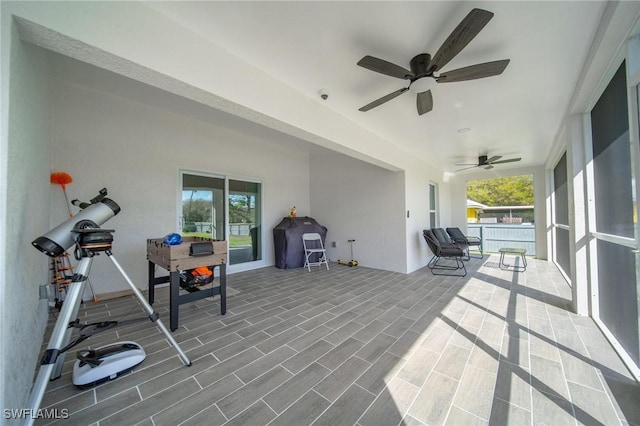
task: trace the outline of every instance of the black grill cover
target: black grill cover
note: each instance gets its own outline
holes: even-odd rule
[[[327,231],[327,228],[317,223],[315,219],[309,217],[291,218],[285,217],[273,230],[275,250],[275,264],[277,268],[284,269],[299,268],[304,266],[304,248],[302,238],[303,233],[319,233],[324,245]]]

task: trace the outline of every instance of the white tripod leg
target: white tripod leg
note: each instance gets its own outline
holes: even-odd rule
[[[59,353],[61,349],[68,345],[73,329],[69,328],[69,324],[78,317],[78,313],[92,261],[92,257],[86,257],[81,259],[74,275],[74,281],[69,285],[67,293],[46,350],[41,360],[41,364],[31,392],[27,408],[35,415],[39,407],[46,389],[48,381],[56,379],[60,376],[66,352]],[[29,415],[25,420],[28,425],[33,424],[33,419]]]
[[[191,362],[186,355],[181,349],[173,337],[160,320],[157,313],[153,309],[153,307],[149,304],[135,284],[131,280],[110,251],[106,251],[106,254],[123,276],[146,311],[149,315],[151,320],[155,322],[160,329],[164,334],[170,343],[177,351],[182,361],[186,366],[190,366]]]

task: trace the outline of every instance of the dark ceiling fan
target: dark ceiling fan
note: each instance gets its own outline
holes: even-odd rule
[[[521,158],[513,158],[509,159],[501,160],[502,156],[493,156],[489,158],[487,155],[482,155],[478,157],[478,164],[455,164],[458,166],[469,166],[455,171],[457,172],[477,167],[482,167],[487,170],[494,168],[494,165],[521,161]]]
[[[445,41],[433,57],[427,53],[418,54],[410,62],[410,70],[381,59],[371,56],[364,56],[357,65],[382,74],[410,81],[408,86],[400,89],[376,100],[360,108],[359,111],[368,111],[391,100],[410,89],[417,94],[417,106],[418,114],[422,115],[432,110],[433,106],[433,100],[429,86],[432,78],[438,83],[456,82],[483,78],[501,74],[509,63],[508,59],[478,64],[446,72],[436,73],[456,56],[484,27],[491,19],[494,14],[488,11],[475,8],[463,19]]]

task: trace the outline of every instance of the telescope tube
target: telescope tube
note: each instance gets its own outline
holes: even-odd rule
[[[98,202],[90,205],[82,210],[76,215],[56,227],[44,235],[37,238],[31,244],[37,249],[51,257],[59,256],[75,244],[77,236],[73,231],[78,223],[82,221],[94,222],[98,227],[121,211],[118,204],[109,198],[104,198]]]

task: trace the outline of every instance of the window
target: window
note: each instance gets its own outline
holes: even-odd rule
[[[228,263],[232,265],[262,260],[261,233],[261,183],[257,181],[240,180],[227,177],[188,172],[181,172],[182,179],[180,228],[183,236],[198,236],[211,238],[219,240],[228,240],[229,246],[229,256]]]
[[[568,196],[567,175],[567,159],[565,153],[558,162],[553,171],[554,189],[553,195],[554,215],[553,225],[554,229],[554,261],[562,270],[569,279],[571,279],[570,261],[570,245],[569,222]]]
[[[437,212],[437,200],[438,196],[437,189],[437,185],[433,183],[429,183],[429,212],[430,228],[437,228],[439,224]]]

